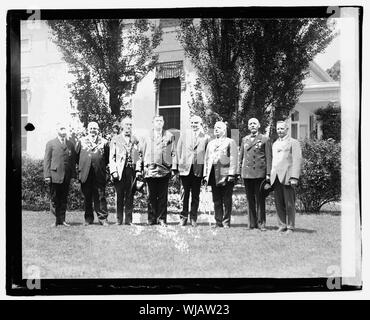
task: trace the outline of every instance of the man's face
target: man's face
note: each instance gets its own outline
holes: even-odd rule
[[[128,120],[124,120],[126,121],[123,121],[121,125],[123,134],[126,135],[131,135],[132,131],[132,121]]]
[[[94,138],[95,137],[98,135],[99,129],[96,125],[93,125],[89,126],[88,130],[88,134],[92,137]]]
[[[288,129],[285,123],[278,123],[276,128],[278,136],[280,137],[278,138],[282,138],[285,137],[288,131]]]
[[[257,133],[259,128],[260,128],[260,125],[257,119],[250,119],[248,122],[248,128],[249,130],[253,135]]]
[[[199,119],[197,118],[192,118],[190,122],[191,122],[191,127],[194,132],[195,132],[199,131],[200,127],[201,124]]]
[[[156,117],[155,119],[154,117],[153,123],[154,129],[159,130],[163,128],[164,122],[163,118],[161,117]]]
[[[62,138],[65,138],[67,133],[67,130],[65,126],[63,125],[62,125],[58,127],[57,132],[58,136]]]
[[[217,138],[218,138],[224,135],[225,129],[222,125],[223,124],[216,123],[214,127],[214,133]]]

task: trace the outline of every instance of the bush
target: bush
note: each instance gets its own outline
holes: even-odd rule
[[[41,211],[50,209],[49,185],[44,182],[43,171],[43,160],[33,159],[27,156],[22,156],[22,208],[25,210],[30,210]],[[68,195],[67,210],[84,210],[83,203],[83,196],[79,181],[74,179],[71,182]],[[177,176],[175,179],[171,179],[169,185],[169,207],[178,207],[179,203],[180,185],[180,180]],[[109,212],[116,212],[115,188],[112,182],[108,181],[106,188],[106,195]],[[136,193],[134,200],[134,209],[145,210],[147,209],[147,199],[146,194]]]
[[[315,212],[319,212],[322,206],[327,203],[332,202],[339,201],[341,194],[341,155],[340,144],[331,139],[327,140],[303,140],[302,145],[303,161],[302,172],[297,189],[297,196],[301,203],[304,211],[308,213]]]

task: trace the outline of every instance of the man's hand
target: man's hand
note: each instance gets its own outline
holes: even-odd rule
[[[178,170],[174,169],[172,169],[171,172],[171,176],[173,177],[177,175],[178,174]]]
[[[138,171],[136,173],[136,178],[141,178],[142,176],[142,172]]]
[[[44,179],[45,183],[50,183],[51,182],[51,178],[49,177]]]
[[[294,178],[291,178],[289,181],[291,186],[294,187],[296,187],[298,184],[298,180]]]
[[[208,182],[206,177],[203,177],[202,181],[202,185],[206,185],[205,186],[209,183]]]
[[[270,175],[268,173],[266,176],[266,181],[270,182]]]
[[[113,172],[112,174],[112,178],[115,180],[119,179],[118,178],[118,173],[117,172]]]

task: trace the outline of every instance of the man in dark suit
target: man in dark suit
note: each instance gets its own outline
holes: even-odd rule
[[[150,206],[148,206],[148,225],[160,224],[162,226],[167,226],[166,222],[167,218],[168,184],[172,174],[176,169],[176,165],[173,159],[175,156],[175,137],[169,131],[163,130],[164,122],[163,116],[156,115],[153,120],[153,127],[154,127],[149,136],[144,139],[140,147],[140,151],[142,158],[144,174],[149,190],[149,198]]]
[[[109,163],[110,173],[113,179],[117,198],[117,225],[122,225],[123,221],[123,212],[125,207],[125,217],[124,222],[128,225],[132,224],[133,201],[134,199],[133,185],[135,180],[135,176],[141,175],[140,168],[136,166],[139,159],[138,148],[138,139],[132,135],[132,119],[129,117],[125,117],[121,122],[121,132],[113,137],[110,144],[110,150]]]
[[[79,140],[76,145],[76,151],[78,159],[78,166],[79,178],[81,185],[81,189],[84,196],[85,217],[85,225],[92,224],[94,220],[93,205],[100,224],[106,226],[108,225],[107,220],[108,214],[106,197],[105,192],[107,174],[106,169],[109,159],[109,146],[107,140],[99,136],[99,125],[95,122],[90,122],[88,125],[88,135]]]
[[[301,169],[302,153],[299,141],[288,136],[288,124],[284,121],[278,121],[276,127],[277,133],[279,138],[275,141],[272,147],[273,155],[271,173],[271,182],[274,187],[275,203],[277,212],[279,227],[278,232],[287,232],[288,234],[293,232],[295,227],[295,209],[296,193],[295,189],[298,183]]]
[[[248,128],[251,134],[243,138],[241,144],[239,162],[239,170],[244,181],[248,203],[249,215],[248,213],[249,222],[248,229],[258,228],[262,231],[266,231],[265,224],[266,224],[265,203],[265,198],[261,189],[261,184],[264,179],[270,181],[270,176],[272,156],[271,144],[269,138],[259,133],[260,123],[255,117],[248,120]]]
[[[230,228],[232,205],[232,196],[235,179],[237,173],[238,155],[237,147],[235,142],[233,139],[226,137],[227,125],[223,122],[220,121],[215,123],[214,129],[215,139],[209,142],[206,151],[204,165],[204,182],[212,186],[212,194],[214,205],[215,217],[216,223],[213,227],[223,227]]]
[[[66,136],[67,130],[66,126],[62,123],[57,123],[57,138],[49,141],[46,145],[44,160],[44,181],[50,184],[50,210],[56,218],[55,226],[59,226],[60,225],[69,226],[65,219],[69,186],[71,178],[75,178],[75,162],[76,156],[73,143],[68,140]]]
[[[201,125],[202,119],[198,116],[192,116],[190,120],[191,126],[191,131],[181,135],[177,144],[176,162],[182,184],[184,190],[183,199],[183,208],[180,217],[180,225],[185,226],[187,222],[189,213],[189,197],[191,191],[191,202],[190,221],[192,226],[196,227],[197,216],[199,204],[199,200],[200,188],[203,175],[205,153],[209,139],[209,136],[201,132]]]

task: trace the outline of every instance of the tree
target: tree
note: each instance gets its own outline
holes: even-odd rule
[[[202,85],[208,93],[207,106],[221,116],[244,134],[247,130],[247,120],[251,117],[257,117],[260,121],[263,129],[269,126],[272,135],[277,120],[286,119],[296,104],[303,89],[303,81],[307,74],[310,61],[330,43],[334,36],[333,26],[325,19],[202,19],[198,22],[191,19],[181,19],[179,38],[188,56],[194,65]]]
[[[72,94],[77,103],[80,117],[84,124],[100,116],[111,122],[123,115],[127,114],[124,103],[124,98],[133,94],[139,81],[154,67],[158,57],[153,51],[159,44],[161,40],[161,29],[146,19],[139,19],[134,21],[119,19],[83,19],[79,20],[48,20],[54,40],[61,50],[64,59],[68,64],[72,73],[77,77],[71,86]]]
[[[335,81],[340,81],[340,60],[337,60],[334,65],[330,68],[325,71],[331,76],[331,78]]]

